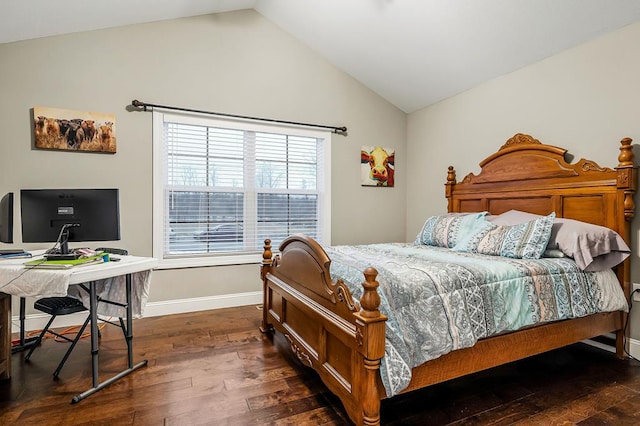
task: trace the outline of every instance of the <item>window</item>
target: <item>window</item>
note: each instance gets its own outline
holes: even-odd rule
[[[295,233],[303,233],[313,237],[323,244],[330,244],[330,165],[329,132],[259,124],[252,122],[225,120],[187,114],[179,114],[154,111],[153,117],[154,123],[154,256],[162,260],[162,266],[173,267],[260,262],[265,238],[271,239],[275,249],[286,236]]]

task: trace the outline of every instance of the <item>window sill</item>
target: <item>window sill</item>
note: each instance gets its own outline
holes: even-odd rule
[[[194,268],[199,267],[224,266],[232,265],[255,264],[261,264],[262,260],[262,256],[261,253],[251,253],[253,254],[231,255],[209,256],[200,256],[176,258],[169,258],[161,259],[156,269],[158,270],[167,269]]]

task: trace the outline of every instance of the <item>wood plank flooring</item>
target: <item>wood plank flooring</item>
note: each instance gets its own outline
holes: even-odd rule
[[[256,306],[241,307],[134,320],[134,363],[147,358],[149,365],[76,404],[70,404],[72,396],[91,387],[90,339],[82,339],[56,381],[51,375],[68,345],[49,339],[35,351],[30,362],[24,362],[24,352],[13,355],[12,380],[0,382],[0,425],[343,425],[350,424],[339,400],[329,393],[313,371],[300,365],[290,353],[283,338],[278,334],[273,342],[258,331],[261,313]],[[573,346],[397,397],[382,401],[382,424],[391,425],[640,425],[640,362],[619,360],[611,353],[582,344]],[[120,328],[109,326],[103,330],[100,355],[101,380],[110,377],[126,365],[126,348]]]

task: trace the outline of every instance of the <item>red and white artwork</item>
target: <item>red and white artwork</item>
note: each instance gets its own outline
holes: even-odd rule
[[[361,180],[362,186],[369,186],[390,187],[394,187],[395,159],[395,149],[377,146],[362,146],[361,153]]]

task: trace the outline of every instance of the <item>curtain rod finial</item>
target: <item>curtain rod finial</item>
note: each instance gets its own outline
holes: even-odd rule
[[[347,136],[347,127],[335,127],[334,129],[334,133],[344,135],[342,136]]]
[[[136,99],[134,99],[131,103],[134,107],[138,108],[142,107],[145,112],[147,111],[147,104]]]

